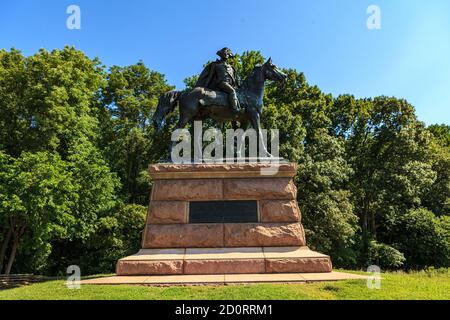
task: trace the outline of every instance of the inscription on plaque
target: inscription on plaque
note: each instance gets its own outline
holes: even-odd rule
[[[205,223],[258,223],[258,216],[257,201],[205,201],[203,202],[189,202],[189,223],[194,223],[198,224]]]

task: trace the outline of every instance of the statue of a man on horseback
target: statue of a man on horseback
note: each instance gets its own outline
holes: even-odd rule
[[[221,58],[209,64],[208,64],[200,75],[195,87],[201,87],[213,90],[221,91],[227,94],[230,108],[236,114],[240,112],[239,100],[236,91],[238,84],[236,80],[236,72],[229,62],[229,60],[233,55],[230,49],[225,47],[217,52],[217,55]]]
[[[284,82],[288,76],[274,65],[270,57],[263,65],[256,65],[239,87],[237,84],[235,71],[229,63],[229,59],[232,55],[230,49],[224,48],[217,53],[221,59],[209,64],[201,74],[197,83],[193,90],[180,91],[172,90],[160,96],[157,108],[152,120],[156,128],[160,130],[164,125],[166,117],[173,112],[178,105],[179,111],[179,120],[174,129],[183,129],[187,124],[208,119],[212,119],[219,123],[232,122],[234,130],[238,128],[237,123],[244,130],[251,126],[256,132],[265,152],[269,154],[263,140],[260,123],[263,109],[264,89],[266,81]],[[240,106],[244,107],[239,110]]]

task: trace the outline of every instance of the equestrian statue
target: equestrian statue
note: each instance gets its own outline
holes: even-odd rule
[[[286,80],[287,76],[273,64],[271,57],[262,65],[256,66],[247,78],[239,86],[236,76],[236,72],[228,60],[233,57],[230,49],[225,48],[217,52],[219,59],[207,65],[201,74],[193,90],[183,91],[171,91],[164,94],[160,97],[156,112],[153,117],[153,122],[158,131],[165,124],[165,118],[179,106],[180,117],[175,129],[183,129],[186,125],[195,121],[201,121],[212,119],[220,123],[233,122],[233,128],[237,129],[237,122],[244,131],[250,126],[256,131],[259,140],[263,141],[261,132],[260,121],[263,108],[264,87],[267,80],[280,82]],[[261,145],[269,156],[266,146],[262,143]]]

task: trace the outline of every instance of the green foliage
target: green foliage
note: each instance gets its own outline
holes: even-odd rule
[[[178,109],[171,115],[162,131],[156,132],[150,122],[161,94],[172,89],[162,74],[148,69],[143,62],[124,67],[114,66],[106,71],[97,59],[89,59],[80,51],[68,47],[50,52],[41,50],[33,56],[25,57],[18,50],[0,51],[0,232],[0,268],[22,273],[35,272],[62,275],[69,264],[81,265],[83,274],[112,272],[117,258],[135,253],[138,249],[152,183],[147,172],[147,165],[168,158],[171,131],[178,117]],[[284,84],[268,82],[265,94],[262,126],[266,129],[280,129],[280,155],[298,164],[296,183],[308,244],[313,248],[331,255],[335,266],[365,267],[369,264],[377,264],[384,268],[424,268],[430,266],[450,267],[450,125],[434,125],[427,128],[416,117],[414,109],[407,101],[385,96],[371,99],[356,99],[350,95],[334,97],[309,84],[303,73],[286,68],[287,80]],[[255,66],[266,60],[259,51],[248,51],[233,58],[232,63],[242,81]],[[197,80],[196,74],[185,80],[187,89],[192,88]],[[218,126],[211,121],[205,127]]]
[[[1,244],[5,248],[5,256],[0,258],[0,265],[8,261],[11,265],[18,253],[18,259],[13,271],[24,272],[34,272],[44,270],[52,262],[47,259],[55,242],[84,241],[94,232],[93,226],[97,218],[115,206],[116,200],[115,191],[118,182],[103,159],[98,146],[100,135],[97,108],[100,88],[104,81],[103,72],[97,60],[90,60],[81,52],[68,47],[61,50],[47,51],[41,50],[34,56],[24,57],[16,50],[0,51],[0,106],[5,112],[0,113],[0,146],[7,170],[2,170],[2,174],[10,172],[2,184],[2,197],[9,200],[2,201],[1,215],[10,217],[9,227],[2,227],[3,238],[7,239],[8,232],[12,230],[14,236]]]
[[[331,134],[328,129],[331,123],[328,113],[333,101],[329,95],[325,95],[317,88],[308,85],[303,74],[293,70],[284,70],[288,76],[287,82],[282,86],[275,84],[269,86],[266,100],[280,109],[282,116],[281,121],[269,123],[277,126],[280,130],[281,153],[289,159],[298,162],[299,166],[296,183],[299,190],[298,199],[302,212],[304,226],[305,226],[309,245],[313,248],[332,255],[336,265],[346,266],[355,264],[355,254],[349,249],[353,246],[357,229],[357,218],[354,213],[347,184],[353,171],[345,159],[345,141]],[[297,127],[291,126],[291,121],[295,123]]]
[[[345,183],[352,172],[343,157],[344,150],[341,142],[337,139],[328,135],[324,132],[319,130],[311,139],[306,148],[306,154],[299,166],[297,180],[299,190],[298,197],[308,238],[309,244],[312,248],[334,255],[336,264],[352,264],[353,255],[346,250],[353,242],[353,237],[356,231],[357,219],[353,212],[353,206],[349,199],[350,193],[345,188]]]
[[[360,262],[369,260],[370,238],[399,249],[407,259],[407,265],[411,267],[411,260],[404,248],[397,245],[397,241],[401,235],[396,227],[409,212],[423,206],[442,208],[446,195],[439,192],[445,188],[446,173],[444,168],[440,178],[437,168],[443,167],[442,158],[433,162],[432,138],[421,122],[417,121],[413,107],[405,101],[387,97],[380,97],[373,99],[356,100],[351,96],[341,96],[336,99],[333,107],[329,113],[332,120],[331,130],[337,136],[346,140],[346,158],[353,170],[349,185],[355,210],[359,217],[362,241]],[[425,248],[414,247],[417,256],[427,255]],[[433,190],[439,189],[438,195],[434,194]]]
[[[115,269],[115,265],[118,259],[134,254],[141,248],[141,238],[146,219],[146,207],[138,205],[122,205],[110,215],[102,217],[95,223],[95,231],[89,239],[86,245],[87,253],[80,262],[80,266],[84,274],[93,274]]]
[[[236,70],[237,75],[239,80],[242,81],[250,75],[253,70],[255,66],[264,64],[265,59],[259,51],[246,51],[241,55],[237,54],[234,58],[232,62]]]
[[[450,148],[450,126],[448,125],[432,125],[428,127],[428,130],[432,133],[434,137],[442,147],[446,148]]]
[[[433,171],[436,172],[436,179],[432,186],[428,190],[423,201],[425,206],[439,216],[450,216],[450,134],[450,126],[440,125],[442,126],[435,125],[427,128],[432,133],[433,137],[430,147],[430,161]]]
[[[161,144],[157,144],[160,149],[158,153],[153,146],[158,138],[151,125],[151,119],[158,103],[158,96],[174,88],[167,84],[163,75],[157,72],[148,69],[142,61],[134,65],[123,67],[113,66],[106,77],[107,83],[103,91],[102,104],[108,116],[104,124],[104,144],[106,148],[106,155],[114,171],[118,173],[121,180],[122,188],[121,193],[125,201],[132,203],[147,204],[150,180],[144,176],[149,162],[159,161],[164,155],[164,151],[168,149],[161,148]]]
[[[146,213],[146,207],[133,204],[128,205],[122,204],[113,209],[97,219],[92,225],[94,230],[85,241],[55,241],[50,259],[51,263],[47,268],[48,274],[55,274],[64,275],[68,265],[79,265],[83,275],[94,274],[100,272],[113,272],[118,259],[134,254],[140,249],[142,231],[145,225]]]
[[[303,154],[304,150],[303,143],[302,144],[306,132],[301,124],[301,116],[297,115],[293,115],[289,107],[285,105],[267,105],[264,109],[262,119],[262,127],[269,129],[279,129],[280,156],[295,162],[299,160]]]
[[[67,165],[58,155],[45,152],[33,153],[24,153],[16,159],[0,151],[0,164],[2,168],[0,175],[0,206],[1,218],[5,224],[4,228],[12,231],[14,236],[9,261],[14,262],[16,250],[25,255],[35,255],[31,265],[35,270],[39,270],[45,265],[44,261],[49,254],[51,249],[49,242],[52,238],[70,238],[70,230],[76,225],[76,218],[72,209],[78,198],[76,187],[73,183],[71,174],[67,169]]]
[[[450,241],[450,226],[448,217],[440,219],[431,212],[423,208],[408,210],[410,211],[398,218],[392,232],[395,236],[394,242],[396,247],[405,255],[406,261],[406,266],[414,268],[421,268],[433,266],[437,267],[448,266],[450,263],[450,249],[449,245]]]
[[[67,148],[79,139],[84,138],[95,142],[98,124],[91,106],[97,92],[103,80],[102,73],[97,60],[90,60],[83,53],[67,46],[64,50],[55,50],[50,53],[42,49],[35,55],[25,58],[18,50],[0,51],[0,108],[2,112],[0,116],[0,148],[13,156],[20,156],[22,151],[57,151],[64,160],[67,155]]]
[[[374,241],[371,241],[369,245],[368,252],[368,258],[367,265],[376,265],[383,269],[383,270],[388,269],[388,270],[397,269],[403,266],[405,259],[404,255],[396,249],[388,245]]]

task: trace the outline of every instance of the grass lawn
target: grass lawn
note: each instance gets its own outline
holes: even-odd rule
[[[335,299],[339,300],[352,299],[443,299],[450,300],[450,270],[438,272],[434,271],[407,273],[382,273],[381,289],[368,289],[365,280],[356,280],[336,282],[305,284],[270,284],[188,287],[153,287],[121,285],[115,286],[105,286],[83,285],[80,290],[68,290],[64,281],[54,281],[0,291],[0,300],[38,299],[62,300],[67,299],[72,300],[100,300],[104,299],[113,300],[158,300],[185,299],[214,300],[238,299],[271,300]]]

